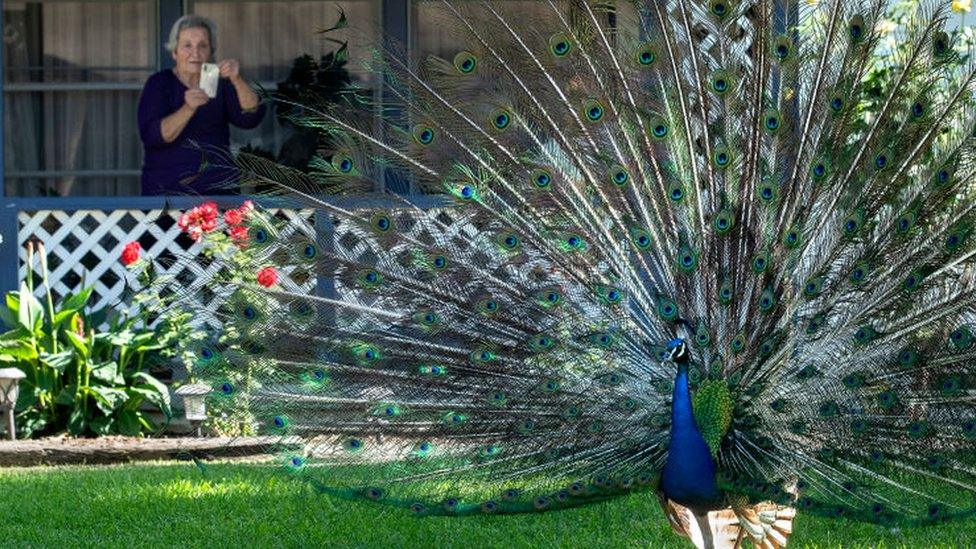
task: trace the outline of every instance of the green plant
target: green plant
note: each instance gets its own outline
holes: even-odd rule
[[[27,280],[22,283],[18,291],[6,294],[4,307],[0,307],[0,319],[11,328],[0,336],[0,362],[14,365],[27,373],[16,408],[20,433],[26,437],[64,432],[77,436],[117,433],[131,435],[155,431],[157,427],[141,407],[145,400],[160,409],[168,419],[171,413],[168,388],[148,371],[151,367],[178,356],[177,344],[182,339],[193,339],[194,331],[189,325],[189,314],[166,307],[159,295],[136,294],[137,314],[131,315],[114,310],[90,311],[89,303],[93,287],[86,287],[55,304],[50,289],[44,246],[38,246],[46,303],[42,304],[34,295],[32,264],[35,249],[29,243]],[[145,288],[155,277],[151,262],[140,260],[135,268]],[[93,329],[105,323],[108,327],[104,332]]]

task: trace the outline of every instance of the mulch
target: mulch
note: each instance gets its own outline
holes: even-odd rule
[[[247,458],[264,455],[281,444],[281,437],[222,437],[202,438],[184,437],[162,438],[142,438],[118,436],[107,436],[96,438],[55,437],[32,440],[0,441],[0,467],[77,464],[104,464],[127,463],[136,461]]]

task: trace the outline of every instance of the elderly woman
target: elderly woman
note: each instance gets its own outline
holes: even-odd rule
[[[211,60],[216,50],[216,30],[213,22],[203,17],[188,15],[177,20],[171,31],[167,45],[177,66],[152,74],[143,88],[138,109],[139,129],[145,152],[142,173],[142,194],[221,194],[236,193],[237,172],[229,163],[229,124],[244,128],[254,128],[261,122],[265,109],[258,97],[241,76],[239,62],[232,59],[219,61],[219,76],[216,97],[210,98],[200,86],[202,64]],[[220,151],[216,154],[203,154]]]

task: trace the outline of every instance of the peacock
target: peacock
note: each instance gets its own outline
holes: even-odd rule
[[[325,100],[309,94],[288,113],[295,125],[329,136],[304,171],[242,153],[234,161],[245,177],[275,190],[264,206],[235,213],[230,239],[210,239],[209,258],[226,275],[183,292],[221,296],[220,306],[199,307],[198,318],[222,329],[195,347],[194,376],[212,387],[210,406],[242,413],[253,432],[276,437],[272,455],[285,473],[330,496],[402,507],[419,516],[545,512],[599,502],[637,491],[656,494],[673,530],[701,547],[786,546],[797,512],[851,518],[894,527],[976,514],[976,116],[976,65],[945,28],[949,3],[923,3],[902,28],[886,28],[884,1],[697,0],[492,2],[442,0],[424,6],[444,36],[444,51],[411,63],[391,39],[377,45],[364,66],[385,83],[379,98],[353,90]],[[318,229],[314,234],[298,229],[274,204],[303,209]],[[414,193],[375,192],[398,184]]]

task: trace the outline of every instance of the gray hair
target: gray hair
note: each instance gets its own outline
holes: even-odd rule
[[[185,15],[178,18],[171,28],[168,41],[165,46],[168,51],[174,52],[178,45],[179,34],[182,30],[190,28],[204,28],[208,32],[211,50],[211,54],[215,54],[217,47],[217,39],[216,26],[214,22],[208,18],[196,15]]]

